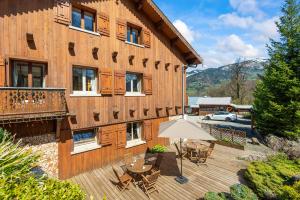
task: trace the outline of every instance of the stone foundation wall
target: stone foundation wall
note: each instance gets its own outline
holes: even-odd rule
[[[38,163],[38,167],[34,171],[41,174],[44,173],[48,174],[49,177],[53,177],[58,178],[58,143],[57,143],[55,138],[55,134],[44,134],[46,135],[42,135],[30,137],[25,137],[21,139],[21,145],[26,147],[24,148],[31,148],[34,153],[38,153],[41,156]]]

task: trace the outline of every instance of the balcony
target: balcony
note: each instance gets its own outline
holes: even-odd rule
[[[43,120],[62,119],[66,114],[65,89],[51,88],[26,88],[4,87],[0,87],[0,124],[18,123],[22,122],[37,121]]]

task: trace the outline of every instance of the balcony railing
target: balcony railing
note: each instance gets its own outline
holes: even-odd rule
[[[65,89],[49,88],[27,88],[5,87],[0,87],[0,123],[10,123],[22,121],[27,121],[49,119],[61,118],[66,115],[66,110]]]

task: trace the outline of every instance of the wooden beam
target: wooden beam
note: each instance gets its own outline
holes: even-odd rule
[[[188,58],[193,55],[192,52],[189,51],[189,52],[183,54],[183,57],[187,59]]]
[[[154,23],[154,25],[157,30],[161,30],[163,28],[164,22],[162,19],[158,21],[159,22]]]
[[[136,8],[138,11],[142,10],[145,0],[136,0]]]
[[[56,122],[56,140],[59,141],[60,141],[61,126],[62,120],[63,119],[57,119]]]
[[[170,44],[172,47],[179,41],[179,37],[176,37],[170,40]]]
[[[197,59],[195,58],[190,59],[186,60],[188,64],[194,64]]]

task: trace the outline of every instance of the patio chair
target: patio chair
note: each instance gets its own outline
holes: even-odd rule
[[[128,153],[124,155],[124,162],[126,166],[127,164],[127,166],[133,163],[133,157],[132,153]]]
[[[213,150],[215,146],[215,143],[213,142],[211,143],[210,144],[210,145],[208,149],[208,156],[211,156]]]
[[[196,161],[197,163],[199,156],[198,155],[199,151],[193,150],[192,149],[189,153],[189,159],[192,161]]]
[[[206,164],[206,163],[208,156],[208,150],[206,151],[199,151],[198,154],[197,164],[200,164],[198,163],[202,164]]]
[[[125,190],[126,189],[128,189],[130,182],[134,179],[131,176],[126,173],[125,173],[121,176],[120,177],[116,169],[112,166],[113,171],[118,180],[117,186],[120,191],[121,189],[121,192]]]
[[[148,175],[146,176],[142,175],[142,188],[147,196],[149,197],[147,198],[150,198],[150,194],[156,191],[156,192],[160,193],[159,192],[156,186],[156,185],[158,178],[160,175],[160,171],[157,171],[151,174],[152,175]]]
[[[156,161],[151,170],[151,174],[152,173],[159,171],[160,171],[160,167],[163,159],[163,155],[159,154],[157,157]]]
[[[180,150],[177,144],[178,143],[173,144],[175,145],[178,155],[176,156],[180,158],[182,156],[182,157],[183,159],[185,155],[186,156],[187,153],[186,148],[182,148],[182,155],[181,154]]]

